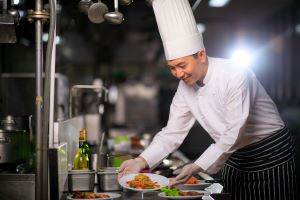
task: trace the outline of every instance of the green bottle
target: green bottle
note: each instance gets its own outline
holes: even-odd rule
[[[87,141],[87,131],[84,127],[81,132],[83,133],[83,148],[85,153],[88,157],[90,162],[91,162],[91,149]],[[89,166],[91,166],[91,163],[89,163]]]
[[[74,158],[73,165],[73,169],[76,170],[88,170],[89,168],[89,158],[85,151],[84,147],[83,149],[84,139],[84,135],[82,131],[80,131],[79,142],[79,147],[77,152]]]

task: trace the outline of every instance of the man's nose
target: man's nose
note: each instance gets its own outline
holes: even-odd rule
[[[177,78],[182,79],[184,76],[184,72],[180,69],[178,69],[176,74],[177,76]]]

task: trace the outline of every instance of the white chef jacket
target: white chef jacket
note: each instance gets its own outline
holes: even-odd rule
[[[228,157],[235,151],[243,147],[261,140],[284,127],[284,123],[281,118],[275,105],[255,76],[250,70],[238,66],[228,59],[216,58],[208,57],[208,71],[203,81],[204,86],[200,87],[196,85],[192,86],[188,86],[181,80],[171,105],[168,123],[154,138],[151,144],[143,151],[141,155],[147,162],[150,168],[157,164],[168,155],[179,147],[195,122],[196,119],[213,139],[215,143],[211,144],[195,162],[199,166],[207,173],[217,173],[223,166]]]

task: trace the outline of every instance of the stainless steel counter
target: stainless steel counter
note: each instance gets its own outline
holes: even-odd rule
[[[34,200],[35,198],[35,174],[0,174],[0,199],[3,200]]]

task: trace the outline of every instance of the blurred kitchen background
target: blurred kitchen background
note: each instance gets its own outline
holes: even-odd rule
[[[129,5],[119,5],[119,10],[124,16],[124,21],[120,24],[111,24],[105,21],[101,23],[94,23],[90,21],[86,13],[79,9],[79,0],[57,0],[57,11],[56,62],[54,121],[59,122],[69,119],[71,110],[72,116],[85,115],[91,115],[86,121],[96,120],[96,129],[105,131],[108,137],[113,138],[120,135],[125,135],[148,140],[167,123],[169,107],[178,83],[171,75],[166,65],[161,42],[150,1],[136,0]],[[195,8],[194,12],[199,30],[203,32],[204,43],[209,56],[216,57],[232,58],[253,70],[270,95],[276,103],[283,118],[292,130],[299,150],[300,144],[300,0],[190,0],[190,4]],[[15,27],[16,43],[0,43],[0,112],[2,116],[11,115],[15,116],[34,115],[35,111],[35,25],[27,21],[28,9],[35,8],[34,1],[24,0],[10,0],[7,8],[14,8],[18,10],[20,17]],[[195,124],[180,149],[186,157],[192,160],[198,157],[212,141],[199,124]],[[82,89],[73,94],[71,88],[75,85],[85,85],[104,86],[109,90],[108,101],[104,101],[98,91]],[[90,128],[88,137],[91,145],[99,143],[98,136],[93,137],[93,129]],[[48,25],[44,25],[43,38],[45,52],[48,38]],[[114,0],[102,0],[107,6],[111,13],[114,9]],[[298,149],[297,153],[298,173],[300,178],[300,155]],[[44,7],[49,9],[49,4],[45,0]],[[99,118],[92,118],[94,114],[102,116]]]

